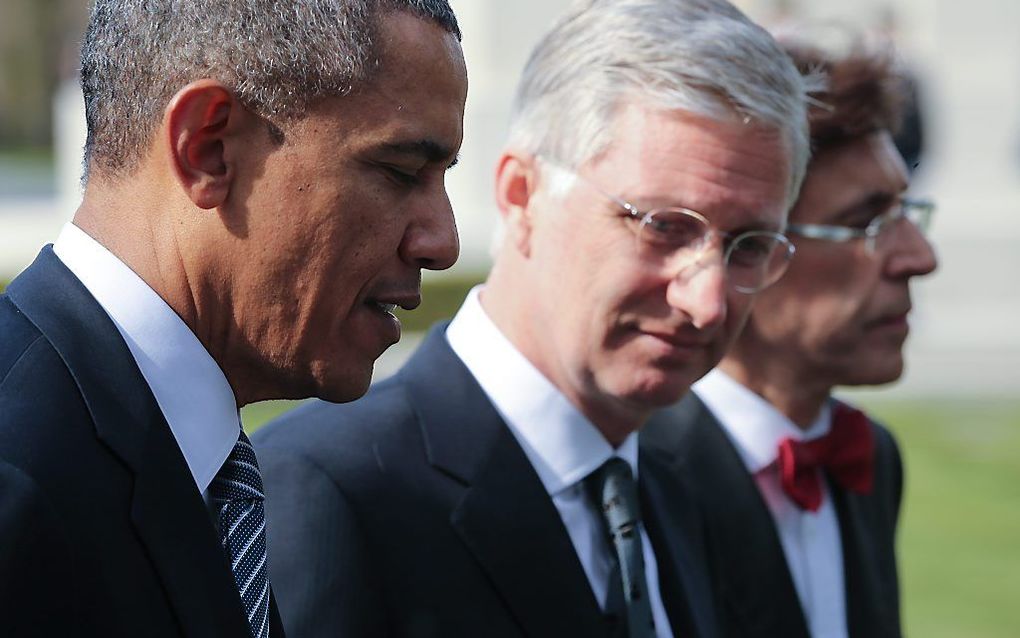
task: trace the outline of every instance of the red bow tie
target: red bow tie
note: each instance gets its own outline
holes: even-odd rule
[[[778,461],[782,487],[789,497],[803,509],[816,512],[822,504],[822,485],[817,469],[822,468],[843,488],[862,494],[870,492],[873,484],[874,441],[868,418],[860,411],[838,403],[833,414],[832,426],[828,435],[809,441],[802,441],[786,438],[780,442]]]

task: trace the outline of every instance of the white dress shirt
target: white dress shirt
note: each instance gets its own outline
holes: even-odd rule
[[[207,499],[208,486],[225,461],[238,438],[240,423],[235,396],[221,369],[194,334],[176,313],[132,270],[98,242],[73,224],[69,223],[64,226],[53,248],[55,253],[80,281],[110,317],[122,336],[159,406],[183,454],[200,493]]]
[[[451,347],[475,378],[522,448],[560,514],[596,598],[604,610],[607,598],[609,575],[613,562],[611,545],[606,539],[601,515],[586,495],[582,480],[611,457],[617,456],[628,462],[637,478],[637,436],[633,433],[615,450],[589,420],[545,377],[535,368],[499,330],[484,311],[479,300],[480,286],[471,291],[447,330],[446,336]],[[660,597],[656,560],[645,528],[640,529],[648,589],[657,637],[672,638],[672,631]]]
[[[847,638],[843,554],[838,520],[826,482],[822,479],[823,501],[817,513],[801,509],[783,492],[777,463],[779,442],[787,436],[796,440],[811,440],[825,435],[831,427],[831,410],[827,404],[808,429],[802,430],[765,400],[716,368],[695,384],[692,388],[722,425],[755,480],[776,524],[784,553],[813,638]]]

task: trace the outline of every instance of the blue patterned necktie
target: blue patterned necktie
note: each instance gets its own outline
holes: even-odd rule
[[[221,542],[229,560],[254,638],[267,638],[269,634],[268,625],[269,587],[267,564],[263,483],[260,475],[254,450],[247,436],[241,431],[238,440],[224,464],[209,486],[209,494],[217,515]]]
[[[656,636],[645,574],[640,526],[641,518],[636,484],[629,464],[619,457],[612,457],[584,480],[602,516],[608,536],[614,550],[615,564],[610,577],[607,611],[625,617],[626,637],[631,638],[652,638]]]

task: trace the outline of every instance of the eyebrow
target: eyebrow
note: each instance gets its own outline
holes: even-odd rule
[[[448,168],[455,166],[459,161],[459,154],[449,147],[430,139],[423,139],[415,141],[387,143],[382,146],[386,151],[406,155],[411,155],[424,158],[427,162],[445,162],[449,161]],[[452,162],[448,159],[452,157]]]
[[[870,215],[878,208],[891,206],[901,195],[884,192],[874,192],[865,198],[859,201],[838,214],[834,221],[845,223],[849,220],[854,220],[858,217],[865,214]]]

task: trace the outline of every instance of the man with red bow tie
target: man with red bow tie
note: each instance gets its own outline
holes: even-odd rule
[[[673,451],[676,469],[691,485],[705,514],[708,562],[726,636],[773,638],[877,638],[901,636],[894,541],[902,490],[901,456],[890,433],[857,410],[830,397],[835,385],[880,385],[900,378],[911,303],[909,281],[936,269],[935,255],[924,235],[932,210],[931,204],[905,197],[907,170],[891,139],[902,111],[902,86],[888,56],[857,50],[836,58],[806,47],[786,45],[801,71],[826,72],[828,89],[817,95],[810,116],[813,158],[787,230],[797,251],[784,278],[759,294],[744,329],[719,367],[693,386],[694,391],[675,407],[672,423],[659,420],[641,432],[641,446]]]

